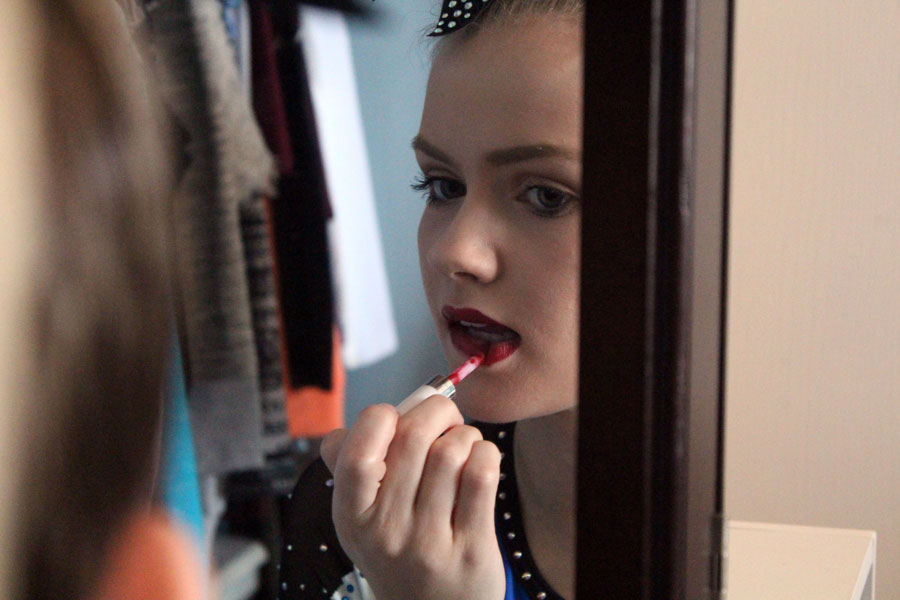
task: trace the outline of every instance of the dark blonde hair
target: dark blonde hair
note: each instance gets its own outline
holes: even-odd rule
[[[38,100],[44,131],[44,191],[39,208],[39,240],[27,323],[31,338],[25,345],[32,355],[30,427],[25,449],[16,561],[22,561],[20,598],[58,600],[85,598],[95,585],[113,537],[136,507],[149,503],[159,426],[168,329],[166,255],[163,234],[163,201],[169,180],[156,124],[141,86],[140,66],[132,60],[117,6],[112,1],[36,0],[41,96]]]

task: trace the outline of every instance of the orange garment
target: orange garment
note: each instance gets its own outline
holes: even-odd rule
[[[294,387],[291,382],[282,312],[279,305],[279,319],[282,323],[281,330],[281,357],[283,366],[286,415],[289,435],[294,438],[311,437],[322,437],[334,429],[343,427],[345,423],[344,404],[346,377],[341,352],[341,339],[338,325],[333,326],[332,361],[332,389],[328,390],[315,386]],[[267,200],[266,204],[271,244],[271,251],[276,267],[274,271],[277,294],[276,298],[281,298],[277,264],[278,257],[275,248],[271,203]]]
[[[344,399],[346,383],[346,377],[341,355],[341,341],[338,329],[335,325],[332,348],[332,390],[326,390],[312,385],[294,389],[288,380],[288,369],[285,368],[286,406],[289,434],[294,437],[322,437],[333,429],[343,427],[345,422],[344,409]]]

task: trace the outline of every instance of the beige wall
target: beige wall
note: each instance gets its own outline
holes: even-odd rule
[[[726,510],[729,518],[869,529],[878,531],[877,591],[879,600],[900,600],[900,28],[900,0],[737,0],[736,23],[731,188],[728,339],[727,344]]]

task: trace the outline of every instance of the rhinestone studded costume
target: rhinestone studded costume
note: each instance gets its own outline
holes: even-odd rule
[[[318,459],[303,473],[289,497],[284,512],[283,537],[280,566],[280,598],[286,600],[314,598],[322,600],[377,600],[369,587],[364,575],[353,564],[340,547],[331,517],[331,503],[333,484],[330,473],[322,461]],[[526,538],[521,515],[513,454],[515,423],[498,425],[477,423],[471,424],[480,430],[486,440],[494,441],[502,453],[501,476],[495,506],[495,520],[498,543],[503,556],[507,585],[505,600],[564,600],[546,582],[536,566]]]

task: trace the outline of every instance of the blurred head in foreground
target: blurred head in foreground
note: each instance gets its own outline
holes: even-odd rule
[[[167,325],[166,263],[162,224],[169,175],[138,65],[134,62],[114,0],[3,0],[0,4],[0,188],[4,209],[0,224],[0,450],[0,545],[0,597],[38,599],[175,598],[200,597],[199,570],[191,548],[177,528],[150,503],[159,437]]]

